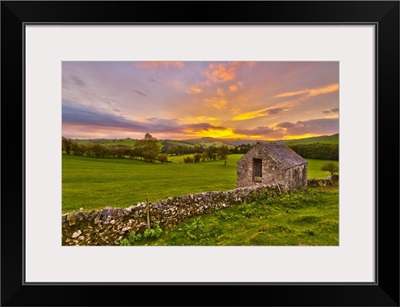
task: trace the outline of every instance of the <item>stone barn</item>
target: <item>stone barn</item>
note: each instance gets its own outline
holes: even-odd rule
[[[299,189],[307,186],[307,170],[308,162],[291,149],[283,145],[279,145],[274,143],[263,143],[257,142],[237,163],[237,187],[244,187],[258,185],[267,185],[274,186],[278,185],[281,190],[286,190]]]

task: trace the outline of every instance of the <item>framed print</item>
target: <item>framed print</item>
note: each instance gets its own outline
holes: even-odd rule
[[[21,2],[3,1],[2,6],[2,203],[1,303],[5,306],[93,306],[246,305],[303,306],[399,306],[399,203],[398,192],[399,128],[399,3],[395,1],[363,1],[155,2]]]

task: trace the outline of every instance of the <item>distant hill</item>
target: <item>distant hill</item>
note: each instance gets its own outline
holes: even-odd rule
[[[325,144],[338,144],[339,142],[339,134],[333,134],[335,135],[325,136],[313,137],[301,139],[292,140],[288,140],[284,141],[284,144],[290,146],[288,145],[303,144],[312,144],[316,143]]]
[[[121,145],[124,146],[131,146],[131,147],[135,144],[135,140],[128,138],[130,139],[106,139],[102,138],[104,139],[75,139],[75,141],[79,144],[97,144],[111,146]]]
[[[276,140],[270,141],[279,144],[291,145],[300,144],[312,144],[316,143],[327,144],[338,144],[339,142],[339,134],[335,134],[333,135],[329,135],[299,139],[287,140]],[[236,146],[244,144],[254,144],[260,141],[263,142],[268,142],[268,140],[256,140],[236,139],[214,139],[215,141],[219,141],[229,145]]]
[[[224,145],[228,145],[229,147],[233,147],[233,146],[223,141],[224,140],[219,140],[211,138],[199,138],[199,139],[179,140],[162,140],[160,141],[164,144],[166,143],[178,146],[180,145],[184,146],[193,147],[197,145],[198,146],[202,146],[205,148],[212,146],[220,147],[220,146]]]
[[[221,139],[225,144],[233,146],[238,146],[244,144],[250,144],[252,145],[256,143],[261,140],[255,140],[237,139]]]
[[[203,138],[184,140],[174,140],[170,139],[158,140],[162,143],[167,143],[178,146],[180,145],[184,146],[193,147],[197,145],[200,145],[204,147],[228,145],[230,147],[232,147],[244,144],[254,144],[260,140],[232,139],[220,139],[208,137]],[[276,140],[272,142],[280,144],[290,145],[303,144],[312,144],[316,143],[325,144],[339,144],[339,134],[329,135],[323,136],[306,138],[302,139],[288,140]],[[132,146],[136,143],[134,139],[89,139],[82,140],[77,139],[78,143],[94,143],[106,145],[123,145]]]

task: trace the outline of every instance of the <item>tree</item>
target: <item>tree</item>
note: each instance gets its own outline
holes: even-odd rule
[[[213,146],[209,146],[206,150],[207,155],[207,159],[210,161],[215,161],[217,157],[216,153],[217,149],[216,147],[212,145]]]
[[[79,156],[83,156],[85,152],[85,145],[83,144],[79,144],[76,142],[72,142],[71,144],[71,148],[74,154],[75,155]]]
[[[338,173],[339,169],[338,164],[334,162],[326,162],[321,166],[321,170],[330,172],[332,178],[335,173]]]
[[[202,155],[199,153],[195,153],[193,156],[194,162],[196,163],[200,162]]]
[[[201,162],[206,162],[207,158],[207,154],[205,150],[201,155]]]
[[[105,156],[105,147],[100,144],[94,144],[91,146],[92,156],[96,158],[101,158]]]
[[[62,147],[64,151],[65,149],[66,154],[69,155],[71,151],[72,143],[73,142],[70,138],[62,137]]]
[[[146,133],[145,138],[141,140],[137,140],[137,141],[134,146],[134,149],[138,156],[143,157],[144,160],[150,162],[154,162],[157,158],[158,156],[161,152],[161,145],[156,138],[154,138],[148,133]]]
[[[334,160],[338,161],[339,157],[339,144],[325,144],[316,143],[312,144],[296,144],[288,146],[298,154],[304,158],[317,159]]]
[[[195,153],[199,153],[201,154],[204,150],[203,146],[201,145],[195,145],[193,148],[193,152]]]
[[[155,138],[153,138],[151,134],[147,133],[146,132],[144,140],[155,140]]]
[[[227,145],[222,145],[220,148],[219,146],[217,150],[217,154],[219,158],[219,159],[224,160],[224,167],[226,164],[229,152],[229,149]]]

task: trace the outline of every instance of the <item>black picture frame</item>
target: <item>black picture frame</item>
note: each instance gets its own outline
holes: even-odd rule
[[[1,10],[1,175],[1,306],[213,306],[399,306],[399,1],[190,1],[184,2],[152,1],[1,1]],[[192,283],[115,284],[25,284],[24,279],[24,243],[23,239],[24,219],[23,211],[25,182],[24,177],[24,140],[24,25],[28,23],[59,24],[82,23],[98,24],[106,23],[223,24],[229,25],[242,24],[371,24],[376,26],[376,155],[376,282],[371,284],[349,283],[293,284],[278,283],[274,284],[251,283],[247,284]]]

